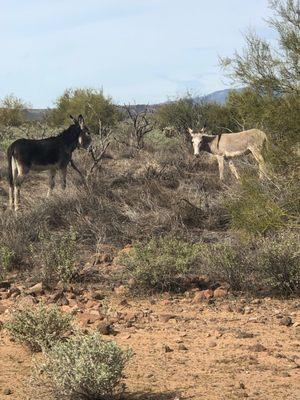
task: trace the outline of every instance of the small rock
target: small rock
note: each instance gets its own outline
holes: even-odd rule
[[[209,340],[208,346],[212,348],[217,346],[217,342],[216,342],[212,340],[210,342]]]
[[[165,323],[169,321],[171,319],[175,318],[175,315],[169,314],[165,314],[160,316],[160,321]]]
[[[288,316],[283,317],[280,321],[279,324],[280,325],[286,326],[288,327],[292,325],[293,323],[292,318]]]
[[[250,346],[247,348],[251,351],[258,352],[262,352],[267,350],[266,347],[259,343],[257,343],[255,344]]]
[[[10,395],[14,392],[9,388],[5,388],[3,391],[3,394],[6,395]]]
[[[124,299],[120,301],[119,304],[120,306],[127,307],[131,307],[127,300],[128,299]]]
[[[212,298],[214,296],[214,292],[210,289],[205,289],[207,290],[204,290],[196,292],[196,293],[193,300],[194,303],[198,303],[200,301],[206,300]]]
[[[27,290],[27,294],[34,295],[39,295],[44,293],[43,286],[42,282],[40,282],[36,284],[31,287]]]
[[[5,312],[7,309],[7,307],[3,305],[0,304],[0,314],[6,313]]]
[[[17,287],[13,287],[9,289],[7,297],[9,298],[10,297],[14,298],[20,295],[21,294],[21,290]]]
[[[112,324],[105,322],[101,322],[97,325],[97,329],[101,334],[106,335],[113,335],[117,333],[115,331]]]
[[[62,290],[56,292],[50,296],[49,297],[47,301],[47,304],[55,303],[64,295]]]
[[[101,292],[97,291],[93,291],[95,292],[92,292],[91,296],[93,300],[103,300],[105,298],[105,294],[104,296]]]
[[[163,348],[164,352],[169,353],[169,352],[173,352],[174,350],[167,345],[164,345]]]
[[[228,291],[225,289],[221,287],[220,287],[216,289],[215,289],[213,293],[213,297],[216,298],[223,298],[227,296],[228,295]]]
[[[181,351],[187,351],[188,349],[185,345],[181,343],[180,345],[179,343],[178,349]]]
[[[82,326],[85,326],[90,325],[94,323],[98,320],[98,317],[89,313],[83,313],[78,315],[78,318],[81,323]]]
[[[238,386],[239,388],[244,390],[245,388],[245,386],[243,382],[240,382]]]
[[[254,299],[250,302],[253,303],[251,304],[258,305],[262,304],[262,300],[260,299]]]
[[[253,338],[254,336],[254,334],[252,333],[240,330],[240,331],[237,332],[236,337],[237,338],[245,339],[248,338]]]
[[[57,302],[56,304],[59,306],[64,306],[69,305],[69,300],[63,295]]]
[[[126,294],[127,292],[127,290],[125,286],[123,285],[118,286],[120,287],[116,287],[115,286],[114,291],[118,296],[122,296]]]
[[[11,285],[11,282],[3,280],[4,281],[0,281],[0,288],[3,289],[1,288],[5,289],[9,289]]]

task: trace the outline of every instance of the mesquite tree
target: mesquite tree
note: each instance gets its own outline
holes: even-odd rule
[[[270,96],[286,95],[299,96],[300,92],[300,4],[299,0],[269,0],[270,7],[274,12],[274,17],[268,20],[269,25],[276,31],[278,38],[278,45],[275,49],[266,40],[261,38],[254,32],[248,32],[245,36],[246,42],[246,46],[242,54],[235,52],[232,58],[221,58],[221,65],[228,71],[228,75],[237,83],[241,83],[251,87],[256,91],[262,95],[266,94]]]

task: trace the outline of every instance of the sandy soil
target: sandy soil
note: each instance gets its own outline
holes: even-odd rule
[[[257,300],[228,298],[209,303],[194,300],[192,291],[183,296],[168,296],[152,297],[146,300],[125,299],[115,295],[105,300],[106,315],[118,333],[114,336],[105,336],[108,340],[113,339],[122,347],[132,347],[134,355],[126,370],[126,399],[153,400],[198,399],[222,400],[247,398],[258,400],[295,400],[300,398],[300,300],[283,301],[267,299]],[[28,391],[28,379],[31,367],[31,353],[23,347],[10,341],[4,329],[0,333],[0,399],[36,399],[37,397]],[[96,329],[99,322],[96,311],[102,301],[88,300],[84,305],[79,304],[81,312],[77,314],[77,320],[88,329]],[[11,309],[17,300],[5,299],[0,302],[0,320],[7,320]],[[61,307],[67,312],[80,301],[70,298],[70,305]],[[292,325],[288,326],[284,325],[286,315],[292,318]],[[4,394],[5,389],[11,389],[11,395]]]

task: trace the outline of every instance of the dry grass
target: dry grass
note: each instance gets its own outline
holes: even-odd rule
[[[114,140],[109,149],[110,157],[103,160],[102,165],[89,176],[87,188],[83,185],[78,175],[72,170],[68,176],[68,186],[66,192],[62,192],[58,185],[51,199],[46,199],[47,183],[47,174],[32,175],[22,187],[23,209],[20,213],[16,214],[6,210],[7,198],[7,186],[4,180],[1,184],[1,194],[3,201],[3,210],[0,216],[0,241],[14,256],[14,267],[31,269],[35,263],[32,249],[39,249],[42,244],[42,238],[56,238],[72,229],[76,234],[76,245],[74,257],[78,264],[95,251],[99,244],[110,244],[120,249],[126,244],[168,234],[176,235],[192,243],[202,241],[222,242],[225,235],[232,236],[231,228],[264,234],[269,230],[262,229],[250,229],[250,223],[254,225],[257,203],[252,195],[262,188],[264,199],[271,198],[276,207],[281,209],[283,202],[292,210],[292,223],[296,225],[297,205],[297,197],[293,191],[286,188],[283,197],[272,183],[262,186],[253,178],[250,186],[240,185],[228,175],[224,183],[220,183],[216,163],[209,157],[204,156],[196,160],[190,154],[187,144],[179,138],[167,138],[157,132],[148,138],[144,150],[136,151],[126,144]],[[92,162],[86,151],[76,152],[75,161],[82,171],[89,171]],[[280,224],[273,224],[274,232],[291,222],[285,215],[279,215]],[[3,177],[5,174],[5,157],[0,153],[0,170]],[[272,221],[278,217],[272,212],[267,215]],[[132,153],[130,158],[124,157],[125,153]],[[258,218],[256,223],[262,223],[262,218]],[[55,252],[55,242],[52,246]]]

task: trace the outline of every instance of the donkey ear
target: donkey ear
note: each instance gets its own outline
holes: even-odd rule
[[[84,124],[84,118],[81,113],[78,117],[78,122],[81,128],[83,128]]]
[[[190,128],[188,128],[188,132],[189,132],[192,137],[193,135],[193,130]]]
[[[77,123],[77,120],[71,115],[69,115],[69,116],[74,123]]]

